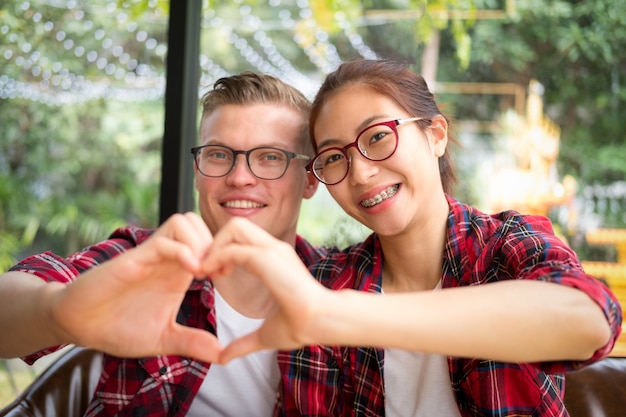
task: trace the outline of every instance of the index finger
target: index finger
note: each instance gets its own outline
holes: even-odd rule
[[[201,217],[191,211],[183,214],[177,213],[169,217],[157,231],[153,234],[156,236],[163,236],[182,243],[190,248],[194,256],[201,258],[206,254],[213,238],[207,226]]]

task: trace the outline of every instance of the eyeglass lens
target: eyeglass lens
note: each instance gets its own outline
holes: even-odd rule
[[[375,161],[383,160],[388,158],[394,153],[397,146],[397,133],[394,121],[370,126],[360,133],[355,142],[343,148],[332,148],[320,153],[313,162],[312,167],[317,178],[324,183],[332,185],[337,183],[343,180],[348,172],[350,164],[350,158],[347,153],[349,147],[355,146],[365,158]]]
[[[196,160],[198,168],[203,175],[210,177],[219,177],[227,175],[235,165],[236,161],[236,155],[240,153],[245,155],[248,166],[252,174],[261,179],[276,179],[281,177],[285,172],[289,163],[289,159],[288,155],[279,149],[268,147],[257,148],[249,151],[234,151],[229,148],[217,145],[202,147],[197,153]]]

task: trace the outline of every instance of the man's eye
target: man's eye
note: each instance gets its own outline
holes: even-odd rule
[[[282,152],[268,151],[260,154],[254,157],[260,162],[279,162],[285,160],[285,156]]]
[[[215,160],[222,160],[229,159],[229,158],[228,154],[222,151],[211,151],[213,152],[208,152],[204,155],[206,159]]]
[[[282,160],[284,159],[284,155],[280,153],[267,153],[262,156],[262,159],[270,161],[275,161]]]

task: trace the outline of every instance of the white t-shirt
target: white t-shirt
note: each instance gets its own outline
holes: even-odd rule
[[[233,360],[225,366],[211,364],[208,373],[191,405],[188,416],[215,416],[232,417],[236,416],[263,417],[271,416],[276,402],[277,390],[280,378],[276,355],[276,351],[261,351]],[[264,319],[252,319],[242,315],[234,309],[215,291],[215,304],[217,319],[217,337],[224,346],[232,340],[259,328]]]
[[[384,349],[384,372],[385,412],[387,417],[460,417],[460,413],[454,399],[449,374],[447,356],[396,349]],[[441,281],[435,289],[441,289]]]
[[[391,417],[460,417],[460,413],[453,396],[446,357],[441,355],[427,354],[397,349],[385,349],[384,364],[384,384],[386,400],[385,404],[386,416]]]

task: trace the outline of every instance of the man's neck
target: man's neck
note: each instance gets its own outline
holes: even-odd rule
[[[244,316],[251,318],[265,318],[271,310],[273,306],[273,300],[269,292],[259,279],[238,268],[229,276],[223,277],[213,282],[215,287],[222,297],[231,307]]]

